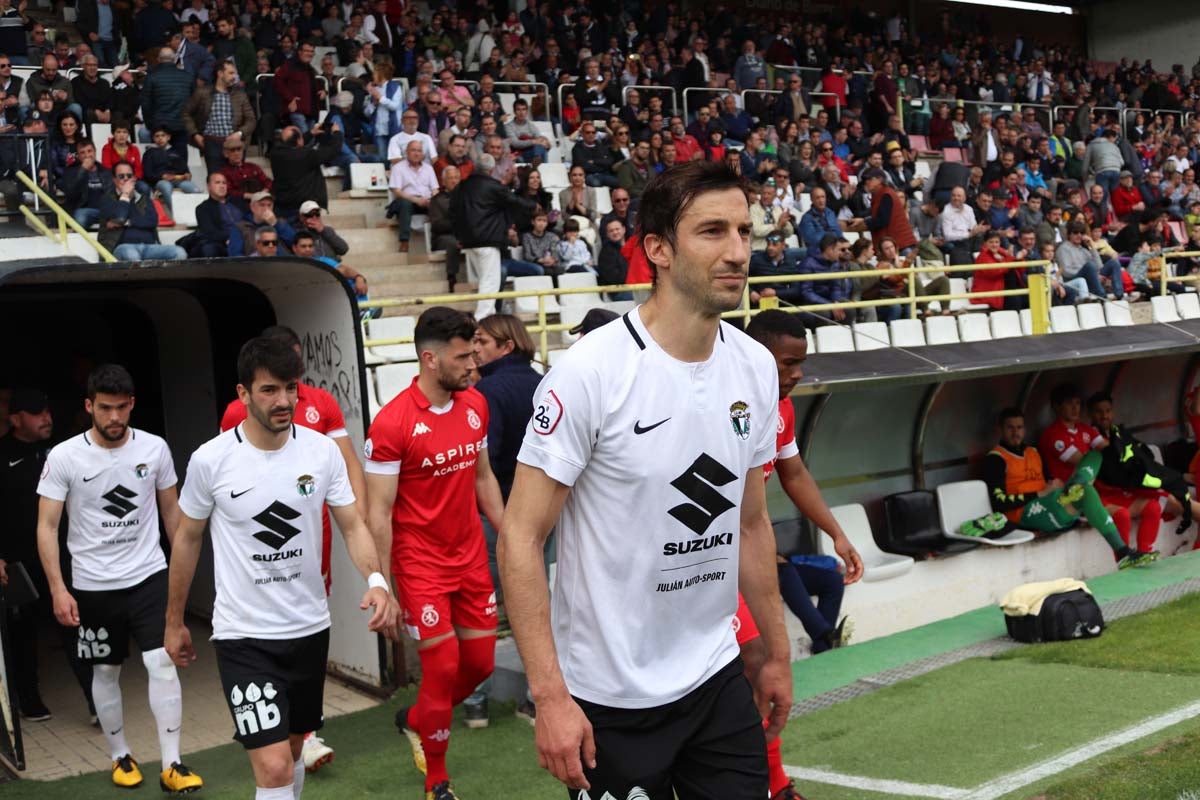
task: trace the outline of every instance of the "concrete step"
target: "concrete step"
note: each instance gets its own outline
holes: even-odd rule
[[[385,229],[369,228],[353,229],[339,230],[340,235],[345,239],[350,248],[350,253],[357,256],[365,253],[400,254],[398,241],[394,232]]]
[[[365,214],[358,213],[356,214],[348,214],[323,216],[325,224],[331,226],[340,233],[346,230],[355,229],[365,229],[368,227]]]
[[[445,278],[445,271],[443,266],[434,264],[421,263],[406,265],[378,265],[356,264],[347,259],[346,263],[356,269],[369,269],[373,281],[436,280]]]
[[[346,214],[363,215],[367,223],[362,227],[375,227],[386,219],[385,213],[388,202],[387,196],[381,195],[366,197],[349,197],[336,194],[330,194],[328,210],[332,215],[341,215]]]

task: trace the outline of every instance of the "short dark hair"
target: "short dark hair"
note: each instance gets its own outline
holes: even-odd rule
[[[133,379],[129,372],[122,365],[107,363],[96,367],[88,376],[86,389],[88,399],[94,401],[98,393],[113,395],[127,395],[131,396],[135,394],[135,387]]]
[[[249,391],[259,370],[263,370],[273,377],[285,381],[299,380],[304,370],[302,359],[292,346],[280,338],[273,336],[259,336],[247,341],[239,351],[237,362],[238,382]]]
[[[127,161],[123,160],[119,160],[112,165],[111,171],[115,178],[115,176],[117,171],[123,166],[128,167],[133,170],[136,176],[136,169],[134,171],[131,163]]]
[[[295,236],[293,241],[293,245],[303,239],[311,240],[315,243],[316,236],[310,231],[304,230],[302,231],[298,231]]]
[[[1022,227],[1018,233],[1018,237],[1028,234],[1036,235],[1036,229],[1029,227]]]
[[[1112,396],[1107,392],[1103,391],[1094,392],[1087,400],[1086,405],[1089,411],[1093,410],[1097,406],[1101,403],[1107,403],[1112,404],[1113,402]]]
[[[474,337],[476,323],[468,314],[445,306],[435,306],[424,311],[418,318],[414,333],[414,342],[418,352],[422,351],[427,345],[434,344],[442,345],[447,344],[454,338],[460,338],[470,342]]]
[[[826,250],[842,241],[844,237],[831,233],[825,233],[819,241],[818,246],[819,251],[823,252]]]
[[[999,230],[995,229],[990,229],[983,235],[983,241],[988,241],[994,239],[1002,239],[1001,234]]]
[[[1022,410],[1014,406],[1010,406],[1002,409],[997,416],[997,422],[1002,428],[1007,420],[1014,418],[1023,418],[1024,414]]]
[[[569,218],[564,222],[563,229],[563,233],[572,232],[580,232],[581,227],[577,219]]]
[[[1070,399],[1082,399],[1083,396],[1081,391],[1075,384],[1069,383],[1063,383],[1057,385],[1051,390],[1050,399],[1052,406],[1058,406]]]
[[[806,329],[798,314],[791,314],[778,309],[768,309],[755,314],[748,323],[745,332],[753,339],[763,345],[769,347],[770,342],[786,337],[791,337],[806,341]]]
[[[513,108],[521,107],[528,108],[528,103],[525,99],[518,97],[513,104]]]
[[[302,342],[296,331],[290,327],[282,325],[274,325],[264,328],[260,335],[262,337],[278,339],[286,343],[289,347],[298,348],[302,346]]]
[[[643,192],[638,223],[642,243],[648,235],[659,236],[673,247],[677,245],[677,229],[680,219],[700,194],[731,189],[743,190],[743,179],[722,161],[717,162],[699,161],[689,161],[658,174],[649,183]],[[656,273],[655,265],[650,261],[651,270]]]

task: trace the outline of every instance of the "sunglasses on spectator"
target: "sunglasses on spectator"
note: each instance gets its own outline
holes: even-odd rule
[[[8,63],[2,63],[1,65],[0,63],[0,68],[10,68],[12,64]]]
[[[832,152],[834,148],[830,147],[822,147],[820,152]]]
[[[118,180],[125,180],[135,178],[133,173],[124,173],[117,173],[114,177]]]
[[[304,217],[309,218],[319,217],[321,214],[320,210],[314,210],[303,215]]]
[[[630,200],[630,198],[613,198],[610,200],[614,203],[628,203]]]
[[[278,245],[278,240],[274,239],[270,240],[260,240],[258,245],[270,247],[274,247]]]

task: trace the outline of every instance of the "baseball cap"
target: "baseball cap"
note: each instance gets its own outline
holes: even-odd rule
[[[590,333],[617,318],[619,315],[610,310],[602,308],[593,308],[587,312],[581,322],[568,331],[573,335],[577,335]]]
[[[886,144],[885,148],[888,153],[901,148],[901,144],[897,141],[893,140]]]
[[[262,190],[253,194],[249,198],[249,202],[252,203],[260,201],[264,199],[273,199],[273,196],[269,190]]]
[[[319,204],[314,201],[309,200],[302,203],[299,209],[299,216],[305,216],[314,211],[320,212],[324,211],[319,205]]]
[[[34,414],[40,414],[50,406],[47,395],[40,390],[29,387],[21,387],[13,390],[9,404],[9,414],[24,412]]]
[[[1133,177],[1133,173],[1129,170],[1121,170],[1119,174],[1119,178],[1129,177]]]

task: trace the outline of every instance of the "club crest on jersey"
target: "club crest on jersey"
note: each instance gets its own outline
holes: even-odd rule
[[[432,627],[438,624],[440,620],[440,616],[433,604],[425,604],[421,610],[421,623],[426,627]]]
[[[297,480],[297,487],[299,494],[303,497],[311,497],[315,490],[315,479],[310,475],[306,474],[300,476]]]
[[[139,463],[135,468],[135,475],[140,479],[145,479],[149,474],[149,469],[147,465],[143,463]]]
[[[777,434],[783,434],[785,430],[785,423],[782,415],[777,416]]]
[[[371,439],[367,438],[364,443],[363,450],[365,458],[369,460],[371,458],[373,451],[373,443]]]
[[[311,425],[317,424],[320,420],[320,413],[314,406],[310,406],[306,409],[305,416],[305,421]]]
[[[747,403],[741,401],[737,401],[730,406],[730,420],[734,431],[738,437],[744,440],[749,438],[751,428],[750,423],[750,414]]]
[[[473,430],[479,430],[481,427],[481,421],[474,409],[468,409],[466,417],[469,425]]]

